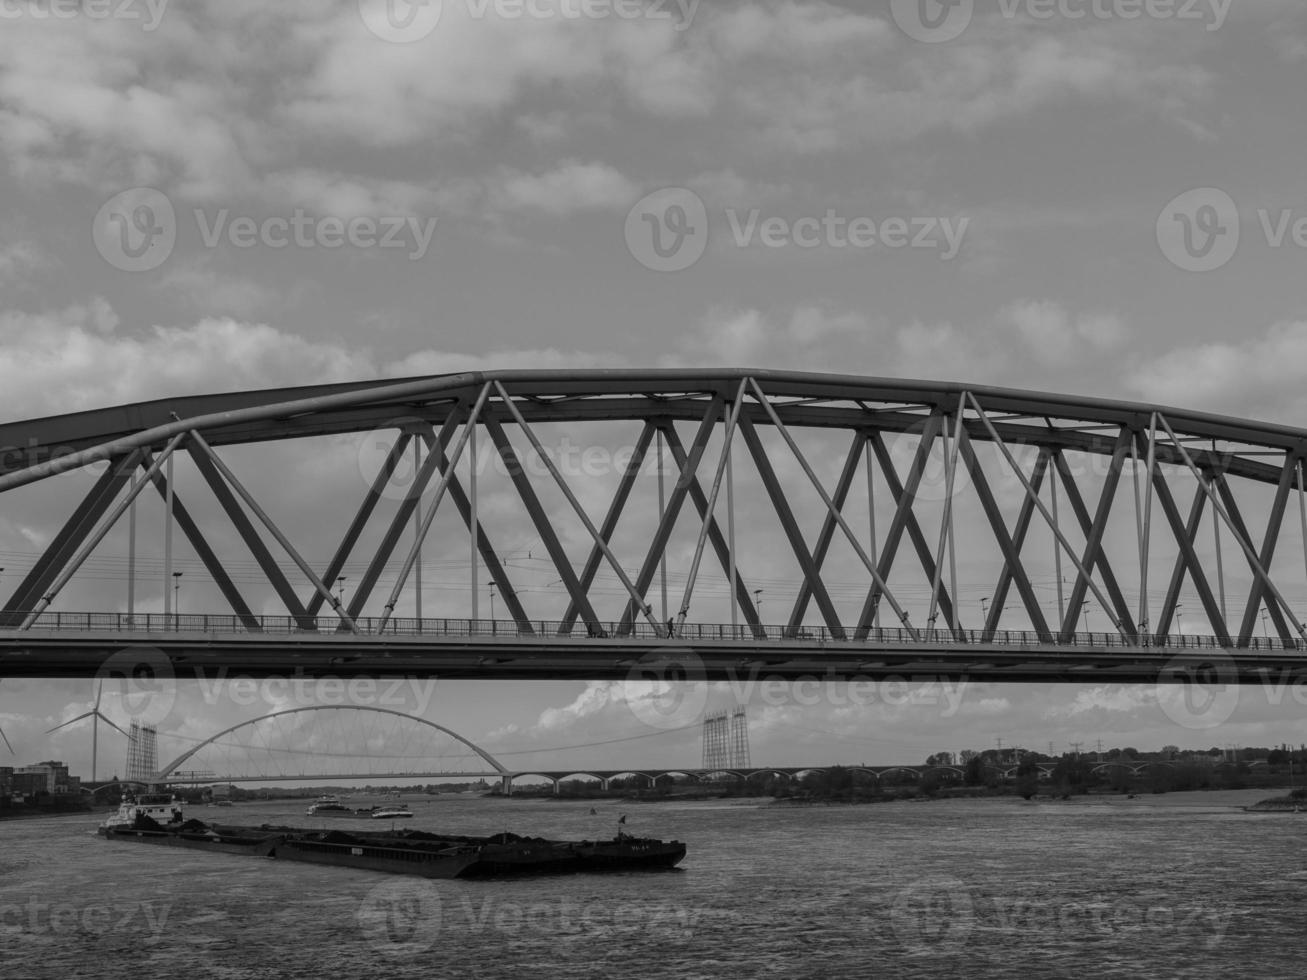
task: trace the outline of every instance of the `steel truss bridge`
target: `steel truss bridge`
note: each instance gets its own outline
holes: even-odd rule
[[[128,650],[163,659],[177,677],[216,673],[533,678],[732,677],[755,671],[778,677],[928,675],[1026,681],[1155,681],[1161,668],[1217,670],[1244,684],[1307,665],[1302,615],[1307,606],[1306,430],[1150,405],[943,383],[741,369],[500,371],[181,397],[0,425],[0,504],[38,513],[40,553],[8,558],[5,583],[19,580],[0,612],[0,676],[91,676]],[[187,611],[176,606],[184,566]]]

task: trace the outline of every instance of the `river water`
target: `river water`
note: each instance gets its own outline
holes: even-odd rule
[[[1302,977],[1307,915],[1307,815],[1245,813],[1229,807],[1026,802],[1006,799],[797,808],[735,803],[621,804],[560,802],[449,797],[411,799],[414,828],[474,834],[504,830],[558,838],[611,837],[623,812],[628,832],[688,842],[689,854],[677,872],[481,881],[436,881],[246,857],[108,842],[93,835],[98,816],[0,822],[0,974],[1,978],[147,978],[498,977],[681,977],[1132,978]],[[190,813],[231,823],[314,825],[299,805],[260,803]],[[343,829],[377,824],[339,819],[316,824]]]

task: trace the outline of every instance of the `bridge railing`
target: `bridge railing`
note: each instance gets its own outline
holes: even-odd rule
[[[643,642],[716,641],[846,644],[876,646],[961,645],[1103,647],[1161,647],[1179,649],[1222,649],[1219,637],[1203,635],[1151,635],[1134,640],[1115,632],[1087,632],[1049,639],[1029,630],[983,630],[923,628],[914,632],[902,627],[844,627],[838,633],[825,626],[810,626],[683,623],[672,638],[660,634],[649,622],[588,624],[543,620],[518,621],[437,617],[392,617],[383,623],[380,617],[358,617],[355,622],[361,635],[375,636],[501,637],[508,639],[563,637],[617,638]],[[32,630],[91,632],[312,635],[349,633],[338,616],[300,617],[194,613],[46,612],[30,624]],[[1246,648],[1254,650],[1307,650],[1307,642],[1276,637],[1252,637]],[[22,615],[0,612],[0,621],[21,621]]]

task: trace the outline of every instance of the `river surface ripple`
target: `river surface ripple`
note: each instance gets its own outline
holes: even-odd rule
[[[644,805],[570,802],[412,797],[415,828],[477,835],[507,830],[556,838],[611,837],[622,812],[629,832],[688,842],[689,854],[677,872],[478,881],[436,881],[246,857],[108,842],[93,835],[100,815],[0,822],[0,976],[4,978],[148,978],[495,977],[698,977],[1113,978],[1301,978],[1304,974],[1301,944],[1307,928],[1307,814],[1249,814],[1227,807],[1030,803],[1005,799],[804,808],[702,803]],[[191,815],[230,823],[315,825],[298,804],[263,803],[191,811]],[[374,828],[377,822],[337,819],[316,826]]]

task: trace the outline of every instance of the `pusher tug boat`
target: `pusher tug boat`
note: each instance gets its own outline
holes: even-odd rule
[[[266,824],[258,827],[228,826],[183,819],[181,805],[170,796],[154,795],[127,802],[98,828],[106,839],[215,851],[432,878],[447,878],[671,869],[685,857],[685,844],[631,836],[620,831],[613,840],[556,841],[504,833],[483,837],[430,833],[418,830],[366,832],[317,831]]]

